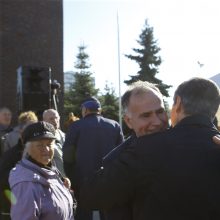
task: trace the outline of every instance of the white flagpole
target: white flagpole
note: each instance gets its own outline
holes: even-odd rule
[[[121,80],[120,65],[120,42],[119,27],[119,23],[118,10],[117,13],[117,33],[118,49],[118,73],[119,89],[119,123],[122,129],[122,114],[121,99]]]

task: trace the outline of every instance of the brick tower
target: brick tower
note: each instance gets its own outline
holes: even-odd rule
[[[62,0],[0,0],[0,106],[8,106],[12,111],[14,116],[16,117],[18,113],[17,92],[17,69],[20,67],[31,67],[44,68],[51,67],[51,80],[56,79],[61,85],[61,89],[58,93],[59,100],[58,107],[59,112],[62,114],[63,108],[63,41],[63,13]],[[33,102],[38,102],[39,100],[34,99]]]

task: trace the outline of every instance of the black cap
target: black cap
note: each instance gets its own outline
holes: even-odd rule
[[[39,121],[39,122],[34,123],[27,126],[24,130],[22,134],[23,143],[25,144],[26,142],[33,141],[41,139],[56,139],[55,134],[55,129],[53,125],[49,123],[43,121]]]
[[[89,97],[91,98],[86,99],[82,104],[81,106],[87,108],[87,109],[96,110],[102,107],[101,106],[101,105],[98,99],[94,97]]]

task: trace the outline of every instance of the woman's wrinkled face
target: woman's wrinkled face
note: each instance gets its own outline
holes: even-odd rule
[[[53,139],[42,139],[40,140],[32,141],[27,144],[31,144],[30,145],[27,149],[27,153],[35,160],[39,163],[43,165],[48,165],[51,161],[53,159],[54,153],[54,143],[55,143]]]

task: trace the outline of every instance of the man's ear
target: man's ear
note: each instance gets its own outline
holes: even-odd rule
[[[82,117],[85,117],[86,113],[86,108],[83,106],[81,110],[81,113]]]
[[[180,113],[182,110],[182,106],[181,97],[179,96],[177,96],[176,99],[175,107],[177,108],[175,108],[177,113]]]
[[[124,120],[127,126],[131,129],[133,129],[131,124],[130,121],[131,121],[130,117],[126,114],[125,116],[124,114]]]
[[[97,112],[99,114],[103,113],[102,112],[102,109],[100,107]]]

